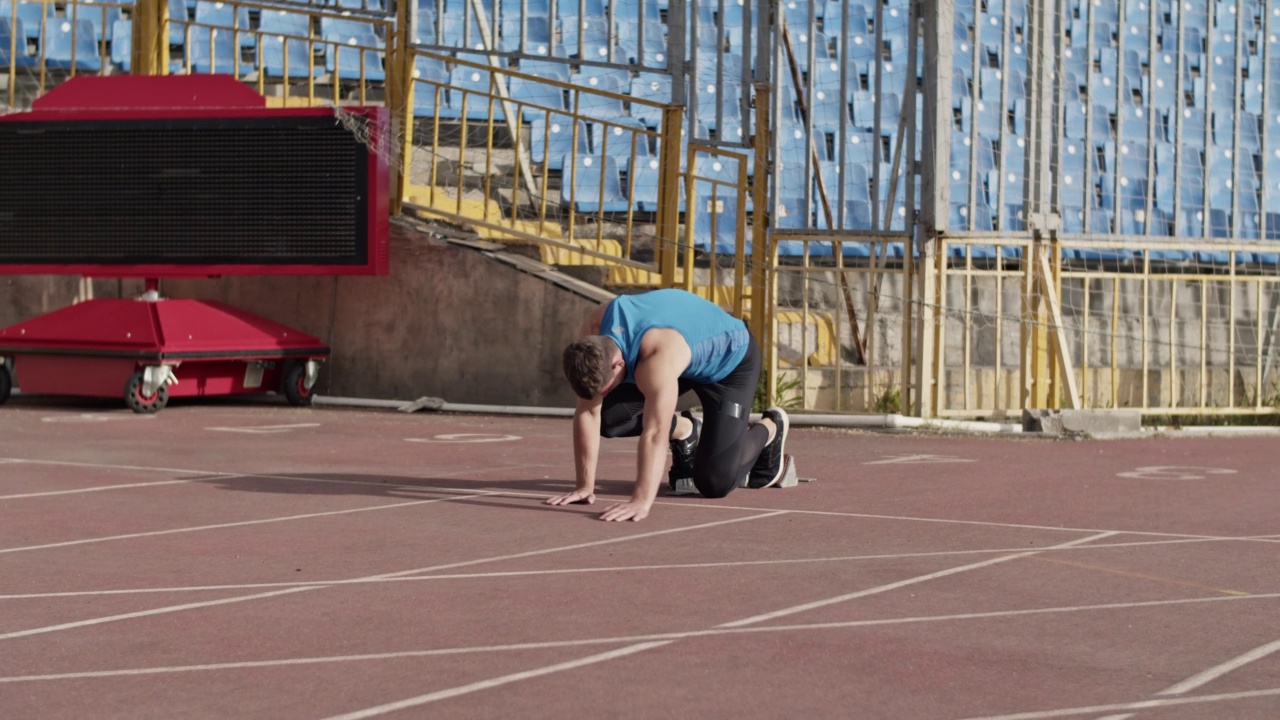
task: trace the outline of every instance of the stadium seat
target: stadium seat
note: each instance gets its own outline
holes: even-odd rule
[[[584,156],[590,153],[589,136],[585,122],[580,121],[576,123],[577,140],[575,153],[574,131],[575,125],[573,118],[566,115],[550,114],[546,117],[538,117],[533,120],[529,131],[530,153],[531,159],[534,163],[545,164],[548,170],[563,170],[562,159],[566,156]]]
[[[346,34],[340,35],[331,33],[324,36],[325,68],[339,80],[375,82],[384,82],[385,73],[382,63],[384,52],[381,41],[373,34]],[[363,67],[361,60],[363,55]]]
[[[650,158],[649,137],[644,124],[634,119],[623,119],[615,123],[593,123],[590,128],[592,145],[596,152],[613,161],[621,171],[628,172],[632,165],[633,157],[636,162],[646,162]]]
[[[28,40],[40,40],[43,22],[45,34],[50,33],[57,22],[55,4],[51,2],[47,3],[37,2],[26,2],[18,1],[17,6],[16,18],[23,32],[23,36]],[[9,20],[14,18],[12,0],[0,0],[0,17]]]
[[[444,106],[448,104],[447,89],[449,74],[443,62],[436,59],[418,56],[415,61],[413,75],[415,79],[414,88],[414,116],[421,118],[428,117],[434,119],[437,115],[437,105]]]
[[[239,46],[244,47],[251,47],[255,45],[255,39],[251,27],[249,11],[248,7],[240,6],[238,14],[231,4],[212,0],[196,0],[195,9],[193,35],[198,26],[224,28],[229,28],[239,31]],[[206,36],[205,43],[209,42]]]
[[[511,77],[508,81],[509,95],[512,100],[520,102],[522,119],[526,122],[531,122],[535,117],[544,116],[547,111],[565,112],[567,109],[565,103],[564,91],[558,86],[536,81],[527,80],[517,77]]]
[[[309,41],[298,38],[288,38],[276,35],[264,35],[259,49],[259,67],[268,77],[277,78],[301,79],[307,77],[309,64],[311,68],[310,74],[314,77],[320,77],[324,72],[323,63],[314,63]]]
[[[67,19],[86,20],[93,24],[95,35],[95,41],[100,42],[110,39],[110,30],[115,21],[123,17],[119,6],[94,4],[90,0],[82,3],[68,4],[64,12]]]
[[[738,210],[736,196],[722,194],[720,195],[698,194],[695,199],[694,240],[694,247],[702,251],[733,255],[736,250],[736,240],[738,220]]]
[[[86,20],[77,21],[74,25],[70,20],[60,19],[49,24],[45,39],[45,66],[53,69],[72,70],[79,72],[98,72],[103,69],[92,23]]]
[[[646,22],[643,26],[643,60],[640,52],[641,48],[640,25],[631,23],[619,23],[618,32],[618,47],[628,62],[648,68],[664,68],[667,64],[667,54],[666,27],[660,23]]]
[[[513,17],[504,17],[501,23],[501,30],[497,48],[504,52],[520,52],[526,55],[547,56],[552,54],[553,25],[548,15],[530,15],[523,17],[517,15]]]
[[[186,48],[188,65],[194,72],[203,74],[216,73],[228,74],[236,72],[239,50],[234,41],[235,31],[222,28],[214,28],[193,26],[190,31],[190,41]]]
[[[632,167],[628,175],[628,186],[630,190],[630,196],[637,211],[648,213],[656,213],[659,205],[660,161],[656,156],[651,156],[647,160]],[[678,206],[680,213],[685,210],[686,205],[685,184],[682,176],[678,192]]]
[[[112,28],[111,53],[111,62],[118,68],[126,73],[130,72],[132,56],[132,21],[128,19],[119,19],[114,22]],[[5,64],[0,57],[0,65]],[[4,45],[4,50],[7,50],[7,45]]]
[[[631,97],[665,104],[669,102],[671,97],[671,81],[669,76],[655,73],[640,73],[631,81],[629,92]],[[631,116],[640,121],[650,128],[657,128],[661,126],[662,118],[662,109],[633,102],[631,106]]]
[[[520,58],[518,71],[537,77],[564,82],[568,82],[570,75],[568,64],[552,60],[545,60],[526,58]]]
[[[37,60],[27,52],[27,43],[23,35],[23,28],[21,20],[16,22],[16,27],[11,27],[9,17],[0,18],[0,68],[8,68],[11,63],[18,68],[26,68],[35,67]],[[15,57],[10,58],[10,44],[16,45]]]
[[[576,212],[591,213],[625,213],[630,207],[630,202],[623,192],[618,168],[613,158],[593,155],[566,155],[562,157],[561,164],[563,168],[562,205],[569,206]]]

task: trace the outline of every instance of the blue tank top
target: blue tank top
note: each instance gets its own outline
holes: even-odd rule
[[[724,379],[740,364],[748,349],[749,334],[745,324],[713,303],[689,292],[676,289],[662,289],[641,294],[619,296],[609,303],[601,320],[600,334],[614,340],[620,347],[627,366],[625,382],[634,382],[635,367],[641,340],[648,330],[658,328],[674,329],[681,334],[691,349],[691,361],[680,377],[700,383],[714,383]]]

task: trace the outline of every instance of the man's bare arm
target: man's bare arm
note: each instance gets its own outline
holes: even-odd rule
[[[682,337],[673,330],[658,329],[649,331],[642,342],[640,359],[637,364],[635,375],[636,384],[645,397],[643,428],[638,447],[637,476],[631,501],[608,508],[600,517],[605,520],[641,520],[647,515],[659,489],[670,435],[671,421],[675,411],[679,395],[679,376],[688,365],[691,353]]]
[[[573,420],[573,440],[576,476],[576,487],[574,492],[548,499],[546,504],[557,505],[583,502],[589,504],[594,503],[594,486],[599,452],[602,398],[578,399]]]

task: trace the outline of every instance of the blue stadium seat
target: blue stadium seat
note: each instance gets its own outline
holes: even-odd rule
[[[239,46],[244,47],[251,47],[256,44],[251,28],[249,11],[247,7],[242,6],[237,13],[231,4],[209,0],[196,0],[194,22],[199,26],[225,28],[233,28],[239,32]],[[192,27],[193,37],[197,28]],[[207,48],[208,37],[204,39]]]
[[[660,163],[657,157],[650,157],[644,162],[632,167],[628,175],[628,185],[632,201],[637,211],[648,213],[657,212],[659,204]],[[678,193],[678,207],[680,212],[684,212],[686,205],[684,180],[682,176]]]
[[[660,103],[668,103],[671,98],[671,80],[669,76],[655,73],[640,73],[631,81],[629,94],[634,98],[639,98]],[[631,107],[631,117],[641,121],[649,128],[659,128],[662,120],[662,110],[651,106],[633,103]]]
[[[697,195],[695,201],[696,207],[694,225],[694,248],[703,251],[709,251],[719,254],[734,254],[736,250],[737,215],[738,211],[736,195]]]
[[[55,4],[51,2],[47,3],[37,2],[21,2],[17,2],[17,14],[16,18],[26,40],[38,40],[41,35],[41,23],[45,23],[45,32],[50,33],[57,22]],[[13,18],[13,7],[10,0],[0,0],[0,17],[8,20]]]
[[[623,192],[618,168],[613,158],[593,155],[564,155],[561,162],[564,175],[561,204],[572,207],[574,211],[586,213],[615,213],[626,212],[632,205]]]
[[[850,107],[846,100],[847,94],[841,92],[839,64],[833,60],[817,64],[814,70],[814,82],[813,93],[809,103],[813,126],[817,130],[833,135],[838,134],[842,123],[848,124],[851,118]],[[854,87],[855,83],[853,78],[848,78],[849,87]]]
[[[447,106],[439,109],[439,117],[443,119],[465,119],[469,121],[485,122],[492,118],[495,123],[505,122],[505,115],[501,102],[501,95],[495,84],[504,82],[502,77],[495,77],[487,70],[467,66],[457,65],[451,70],[449,84],[451,88],[448,96],[449,102]]]
[[[644,32],[643,45],[643,60],[640,52],[641,48],[640,25],[629,23],[620,23],[618,29],[618,47],[628,62],[650,68],[664,68],[667,63],[667,54],[666,27],[660,23],[646,22],[643,27]]]
[[[508,81],[509,95],[512,100],[520,103],[522,119],[526,122],[531,122],[535,117],[544,116],[547,111],[565,112],[567,108],[565,102],[564,92],[561,87],[537,81],[527,80],[517,77],[511,77]]]
[[[697,120],[713,131],[717,128],[717,118],[727,121],[736,120],[741,122],[741,90],[739,85],[726,80],[723,84],[719,84],[703,82],[698,94],[698,101]]]
[[[603,154],[614,162],[623,172],[629,172],[634,158],[637,163],[647,162],[650,157],[649,136],[643,124],[636,120],[624,119],[614,124],[593,123],[590,128],[592,144],[598,154]]]
[[[797,166],[791,165],[779,169],[778,195],[774,213],[777,227],[785,229],[798,229],[810,227],[811,221],[810,205],[806,205],[805,183],[806,179],[803,165]],[[798,243],[786,243],[787,248],[779,247],[780,254],[794,254],[794,245],[803,245]],[[821,220],[823,214],[820,210],[818,214]]]
[[[112,28],[111,51],[111,62],[118,68],[126,73],[130,72],[132,56],[132,19],[119,19],[114,22]],[[0,58],[0,65],[4,65],[3,58]],[[7,45],[3,45],[5,51],[7,51]]]
[[[184,46],[188,18],[188,7],[184,0],[167,0],[168,12],[170,20],[169,43],[174,46]],[[195,6],[193,1],[190,8],[193,12]]]
[[[98,72],[103,68],[93,26],[87,19],[73,23],[68,20],[59,19],[49,24],[45,39],[45,65],[51,69],[74,70],[78,72]]]
[[[121,19],[122,15],[119,7],[114,5],[96,5],[91,2],[84,2],[66,6],[65,14],[68,19],[87,20],[93,24],[95,33],[95,41],[100,42],[110,39],[110,29],[116,20]]]
[[[575,124],[573,118],[569,116],[552,114],[547,117],[538,117],[532,121],[529,133],[531,161],[535,163],[545,164],[548,170],[563,170],[562,157],[575,155],[575,144],[574,140]],[[589,137],[586,123],[578,120],[576,124],[577,144],[576,156],[584,156],[590,153]]]
[[[23,35],[23,26],[20,20],[16,22],[16,27],[10,28],[9,17],[0,18],[0,67],[7,68],[12,64],[18,68],[28,68],[36,66],[37,60],[27,52],[27,43]],[[16,45],[15,57],[10,59],[10,44]],[[16,43],[12,40],[16,36]]]
[[[206,74],[213,73],[232,74],[236,72],[239,51],[234,41],[235,31],[222,28],[192,27],[189,36],[190,42],[186,49],[189,67],[196,73]]]
[[[327,71],[341,80],[380,82],[385,81],[385,73],[382,63],[383,52],[381,41],[372,33],[362,35],[352,34],[339,35],[330,33],[323,36],[326,42],[324,46]],[[361,60],[363,55],[363,67]]]
[[[504,17],[501,22],[501,29],[498,44],[499,50],[505,52],[522,52],[526,55],[547,56],[552,54],[552,39],[554,31],[551,19],[546,15],[530,15],[523,17],[517,15],[513,17]],[[522,44],[522,30],[524,35]]]
[[[259,67],[268,77],[279,78],[301,79],[307,77],[309,63],[311,67],[311,75],[316,78],[324,73],[323,63],[314,63],[308,41],[300,38],[284,37],[277,35],[263,35],[259,51]]]
[[[570,75],[569,64],[553,60],[545,60],[526,58],[520,58],[518,71],[537,77],[564,82],[568,82]]]
[[[415,79],[414,88],[414,116],[421,118],[426,117],[433,118],[437,117],[437,106],[444,106],[448,104],[447,89],[449,74],[443,62],[436,59],[418,56],[415,61],[413,75]]]

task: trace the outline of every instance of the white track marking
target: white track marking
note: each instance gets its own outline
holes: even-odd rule
[[[1039,554],[1041,550],[1037,550],[998,557],[967,565],[956,567],[826,599],[802,604],[724,624],[720,627],[738,627],[755,624],[806,611],[897,589],[922,582],[970,571]],[[1080,545],[1118,534],[1113,532],[1104,532],[1051,547],[1051,549]]]
[[[297,587],[252,595],[199,602],[90,619],[5,633],[0,633],[0,641],[85,627],[124,620],[233,603],[249,600],[273,597],[315,589],[311,587]]]
[[[5,458],[0,460],[16,463],[81,467],[100,469],[135,470],[149,472],[168,472],[197,475],[224,475],[229,473],[210,472],[198,470],[126,465],[44,460],[23,458]]]
[[[1197,674],[1170,687],[1156,693],[1157,696],[1181,695],[1196,689],[1228,673],[1280,650],[1280,641],[1276,641],[1254,649],[1214,667]],[[1115,714],[1097,720],[1127,720],[1135,715],[1135,713]]]
[[[99,486],[70,490],[52,491],[0,496],[0,500],[7,500],[89,493],[111,490],[163,486],[178,484],[190,484],[194,481],[188,479],[146,482]],[[239,475],[227,475],[207,479],[211,480],[226,480],[247,476]]]
[[[228,427],[206,427],[205,430],[210,431],[232,432],[254,434],[274,434],[290,432],[294,430],[320,427],[321,423],[298,423],[293,424],[262,426]]]
[[[462,497],[427,499],[357,508],[261,519],[143,532],[66,541],[37,545],[0,549],[0,554],[39,550],[148,537],[267,524],[392,509],[456,500]]]
[[[1216,679],[1248,664],[1280,651],[1280,640],[1258,647],[1212,668],[1208,669],[1156,694],[1161,696],[1174,695],[1180,695],[1196,689]]]
[[[536,668],[524,672],[442,690],[328,719],[333,720],[352,720],[371,717],[477,691],[531,677],[536,677],[577,667],[574,661]],[[1038,554],[1039,550],[996,558],[979,563],[954,568],[820,601],[800,605],[719,625],[718,628],[737,628],[825,606],[895,589],[917,583],[1032,555]],[[674,640],[630,645],[611,652],[616,656],[629,655],[669,644]],[[1102,533],[1092,536],[1078,539],[1064,544],[1080,544],[1118,533]],[[589,664],[603,661],[609,653],[581,658],[582,662]]]
[[[603,637],[480,646],[471,646],[336,656],[324,656],[177,666],[138,668],[0,677],[0,683],[32,682],[279,667],[316,664],[348,663],[423,657],[509,652],[598,645],[618,645],[652,641],[670,641],[721,636],[802,632],[814,632],[900,625],[999,619],[1014,617],[1137,609],[1181,605],[1280,599],[1280,592],[1265,595],[1191,598],[1002,611],[789,625],[772,625],[736,628],[726,628],[613,637]]]
[[[523,680],[594,664],[630,655],[669,644],[669,642],[653,642],[634,645],[578,659],[442,690],[399,701],[331,717],[327,720],[362,720],[366,718],[496,687]]]
[[[930,464],[963,463],[975,462],[974,460],[955,456],[948,456],[924,454],[920,455],[907,455],[891,456],[885,459],[874,461],[864,462],[863,465],[909,464]]]
[[[1103,529],[1038,525],[1021,523],[1008,523],[908,516],[897,516],[847,512],[788,509],[784,512],[800,515],[814,515],[929,523],[952,524],[1019,529],[1029,529],[1072,533],[1103,532]],[[235,473],[180,469],[11,458],[11,462],[89,467],[95,468],[171,472],[199,475],[226,475]],[[371,485],[386,488],[405,487],[431,490],[436,488],[404,483],[389,483],[327,478],[323,479],[279,474],[246,473],[246,475],[257,478],[340,484]],[[718,502],[658,501],[654,505],[713,510],[731,510],[755,512],[768,512],[774,508],[730,505]],[[1156,537],[1226,540],[1238,540],[1280,538],[1280,536],[1269,536],[1264,538],[1125,530],[1115,530],[1109,532]],[[456,475],[548,467],[562,467],[554,464],[528,464],[523,465],[448,471],[450,475]],[[492,494],[499,496],[534,498],[547,498],[553,496],[545,493],[502,490]],[[423,477],[415,479],[431,481],[435,478]]]
[[[0,601],[96,596],[244,590],[307,586],[332,586],[385,583],[529,577],[554,575],[709,569],[715,568],[809,564],[910,559],[1024,552],[1023,548],[984,549],[802,558],[614,566],[445,574],[388,578],[231,584],[55,592],[0,595]],[[1228,539],[1175,539],[1121,543],[1100,543],[1082,547],[1045,548],[1044,552],[1056,553],[1073,551],[1232,541]]]
[[[1049,718],[1088,715],[1119,710],[1138,710],[1249,699],[1263,697],[1280,696],[1280,688],[1269,689],[1210,695],[1174,698],[1155,699],[1128,703],[1059,709],[966,719],[967,720],[1044,720]]]
[[[788,513],[780,510],[750,516],[674,528],[564,546],[467,561],[463,561],[373,576],[378,579],[388,579],[495,562],[510,560],[618,543],[707,528],[783,515]]]
[[[612,538],[604,540],[550,548],[509,555],[499,556],[399,572],[367,576],[364,580],[387,578],[451,568],[532,556],[642,539],[657,536],[724,525],[783,514],[785,510],[771,513],[700,524],[696,525]],[[299,592],[321,589],[326,585],[305,585],[276,591],[222,599],[205,603],[196,603],[168,606],[145,611],[85,620],[77,622],[31,629],[14,633],[0,634],[0,640],[23,636],[76,628],[123,620],[182,611],[207,606],[211,604],[227,604]],[[459,498],[448,498],[407,504],[416,504],[447,501]]]

